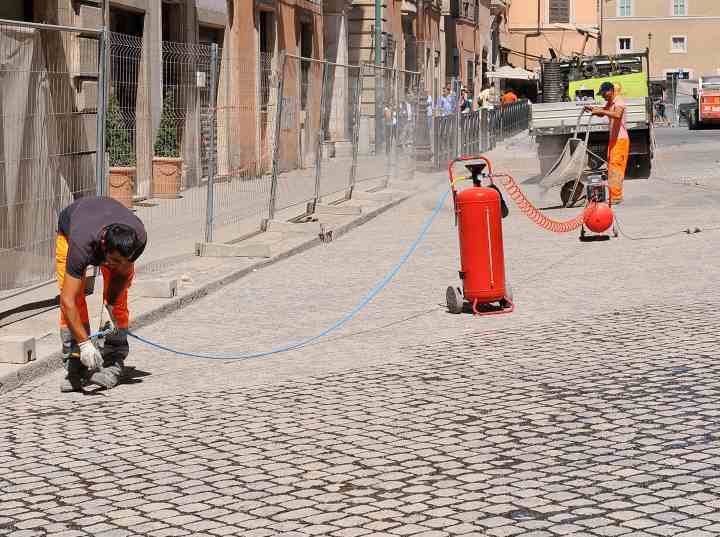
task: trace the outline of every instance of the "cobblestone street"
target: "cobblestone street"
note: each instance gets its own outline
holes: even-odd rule
[[[661,129],[653,179],[626,181],[626,200],[618,216],[629,238],[589,244],[578,242],[576,234],[554,235],[538,230],[513,207],[504,225],[506,256],[519,309],[514,315],[491,318],[448,315],[443,303],[445,286],[458,283],[457,237],[448,204],[423,243],[389,287],[341,331],[300,350],[256,360],[194,360],[163,353],[132,340],[129,381],[113,390],[58,394],[59,371],[0,397],[0,535],[5,536],[310,536],[616,536],[720,535],[719,354],[718,238],[717,131],[694,133]],[[390,270],[411,243],[448,181],[439,173],[430,184],[404,184],[419,194],[338,240],[269,266],[141,331],[139,335],[185,351],[234,354],[268,349],[315,334],[346,313]],[[497,171],[513,171],[531,187],[537,168],[530,141],[522,139],[495,154]],[[550,212],[556,219],[575,215],[577,208]],[[687,227],[700,227],[701,233],[682,234]],[[675,233],[657,241],[648,237]]]

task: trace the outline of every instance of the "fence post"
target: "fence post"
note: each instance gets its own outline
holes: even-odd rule
[[[357,167],[359,147],[359,137],[361,118],[362,94],[364,86],[363,81],[364,79],[362,66],[358,66],[358,74],[357,95],[355,101],[355,107],[353,121],[352,144],[352,160],[348,183],[348,189],[345,198],[347,200],[351,199],[355,185],[357,173]]]
[[[285,69],[287,57],[286,51],[282,51],[277,74],[277,91],[276,116],[274,127],[274,136],[272,152],[272,164],[270,196],[269,200],[267,221],[262,226],[263,230],[267,229],[267,222],[274,219],[275,216],[278,190],[279,160],[279,141],[284,101],[283,94]]]
[[[326,61],[322,61],[321,91],[319,113],[319,126],[315,151],[315,178],[314,195],[311,207],[308,207],[308,214],[313,214],[320,200],[321,181],[323,150],[323,143],[325,140],[324,115],[327,100],[326,96],[330,67]]]
[[[459,157],[462,153],[462,138],[460,122],[461,118],[459,102],[460,96],[460,89],[461,85],[460,81],[456,79],[453,84],[453,91],[456,96],[454,116],[455,118],[455,126],[456,130],[455,135],[455,149],[454,154],[449,158],[452,159]]]
[[[107,29],[103,27],[103,31],[99,35],[98,93],[96,115],[96,128],[97,132],[96,147],[96,191],[98,196],[103,196],[107,194],[105,162],[106,156],[106,131],[105,118],[106,114],[107,70],[107,56],[108,36]]]
[[[211,45],[210,78],[209,91],[211,103],[215,105],[211,107],[212,112],[211,117],[211,127],[209,131],[208,150],[208,171],[206,215],[205,242],[210,243],[213,241],[214,199],[214,184],[216,172],[217,144],[216,140],[217,114],[218,103],[215,99],[217,83],[219,78],[219,62],[218,45],[214,43]]]

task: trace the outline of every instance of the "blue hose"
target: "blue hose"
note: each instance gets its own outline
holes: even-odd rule
[[[263,357],[283,353],[303,347],[324,337],[335,331],[351,320],[375,298],[393,279],[402,267],[409,259],[424,239],[432,224],[440,212],[452,189],[448,188],[439,199],[432,212],[423,225],[418,235],[405,252],[397,263],[373,289],[369,291],[359,303],[350,311],[321,332],[297,342],[266,351],[252,352],[236,355],[218,355],[180,351],[155,342],[128,331],[128,336],[133,338],[151,347],[185,357],[224,360],[239,360]],[[91,338],[103,337],[111,331],[102,331],[92,334]]]

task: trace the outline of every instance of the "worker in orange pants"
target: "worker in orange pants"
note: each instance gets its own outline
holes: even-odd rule
[[[603,82],[598,92],[606,101],[606,105],[602,107],[585,106],[585,110],[596,116],[605,117],[609,119],[610,132],[608,150],[608,179],[610,190],[610,198],[611,204],[620,204],[623,200],[623,184],[629,155],[630,139],[625,123],[626,107],[624,100],[618,96],[615,86],[609,82]]]
[[[626,137],[625,139],[617,139],[614,144],[609,145],[608,150],[608,178],[611,201],[612,204],[617,204],[623,201],[623,184],[629,155],[630,141]]]
[[[127,331],[129,324],[128,293],[134,274],[134,262],[144,250],[147,239],[144,225],[134,214],[113,198],[91,197],[77,200],[60,213],[56,243],[56,272],[60,293],[60,331],[66,376],[61,385],[61,392],[79,391],[87,384],[95,384],[109,389],[114,387],[119,381],[129,349],[127,341]],[[101,267],[104,282],[103,298],[113,329],[105,338],[105,346],[101,354],[90,337],[89,315],[85,295],[85,271],[91,265]]]

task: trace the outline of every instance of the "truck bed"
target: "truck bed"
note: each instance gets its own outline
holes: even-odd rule
[[[587,102],[559,102],[557,103],[543,103],[533,104],[531,108],[531,119],[530,130],[533,135],[551,135],[570,134],[575,130],[580,113]],[[626,115],[626,125],[628,130],[647,129],[650,123],[649,106],[649,100],[643,98],[639,99],[626,99],[627,110]],[[594,132],[608,131],[608,119],[603,117],[593,117],[591,130]],[[587,115],[583,119],[583,125],[587,125]],[[586,131],[583,127],[581,132]]]

